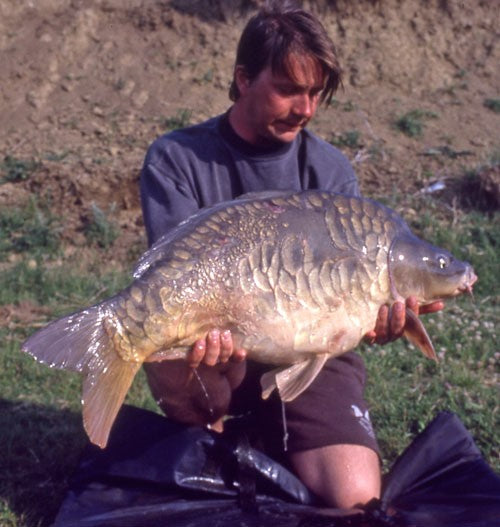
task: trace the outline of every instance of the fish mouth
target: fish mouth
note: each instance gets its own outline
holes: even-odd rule
[[[474,271],[473,271],[472,267],[469,267],[465,275],[463,283],[458,286],[457,290],[457,294],[466,293],[473,297],[472,286],[477,282],[478,278]]]

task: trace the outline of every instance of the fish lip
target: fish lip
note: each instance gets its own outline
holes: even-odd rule
[[[465,292],[472,293],[472,289],[473,285],[477,282],[478,278],[473,269],[469,268],[468,272],[463,284],[459,287],[460,292]]]
[[[462,283],[458,286],[454,295],[455,296],[463,293],[467,293],[472,295],[472,291],[473,285],[477,282],[478,278],[472,268],[470,267],[467,272],[464,278]]]

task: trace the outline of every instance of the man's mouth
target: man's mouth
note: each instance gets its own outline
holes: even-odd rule
[[[302,128],[307,124],[307,120],[294,121],[290,121],[280,120],[282,121],[277,121],[278,124],[287,128],[294,129],[298,128]]]

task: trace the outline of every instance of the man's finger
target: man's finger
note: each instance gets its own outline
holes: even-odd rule
[[[388,334],[389,320],[388,321],[389,313],[389,308],[386,304],[380,307],[378,314],[374,331],[376,335],[375,342],[382,344],[386,342],[388,338]]]
[[[373,330],[368,332],[367,332],[364,337],[364,339],[367,343],[371,345],[375,343],[376,342],[376,338],[377,336],[375,331]]]
[[[389,324],[389,329],[388,340],[394,340],[400,337],[403,333],[406,320],[406,314],[405,305],[401,302],[395,302],[392,307],[390,311]]]
[[[220,335],[220,356],[219,358],[222,363],[226,363],[233,353],[233,341],[232,336],[230,330],[224,330]]]
[[[204,363],[210,366],[217,364],[220,356],[221,343],[220,340],[220,330],[214,329],[208,332],[206,349],[205,356],[203,360]]]
[[[206,343],[204,339],[198,339],[195,343],[190,351],[187,356],[187,360],[188,364],[191,368],[197,368],[203,359],[205,355],[206,351]]]
[[[418,316],[420,312],[420,307],[417,299],[415,296],[411,296],[406,300],[405,305],[406,303],[406,308],[411,310],[412,311]]]
[[[245,349],[239,349],[239,348],[234,350],[231,359],[236,362],[241,362],[245,360],[247,356],[247,353]]]
[[[420,309],[420,314],[426,314],[433,313],[439,311],[443,309],[445,305],[443,301],[437,301],[432,303],[425,306],[421,306]]]

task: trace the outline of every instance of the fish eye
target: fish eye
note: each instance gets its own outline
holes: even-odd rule
[[[447,257],[443,255],[439,255],[437,260],[439,265],[440,269],[444,269],[448,266],[449,262]]]

